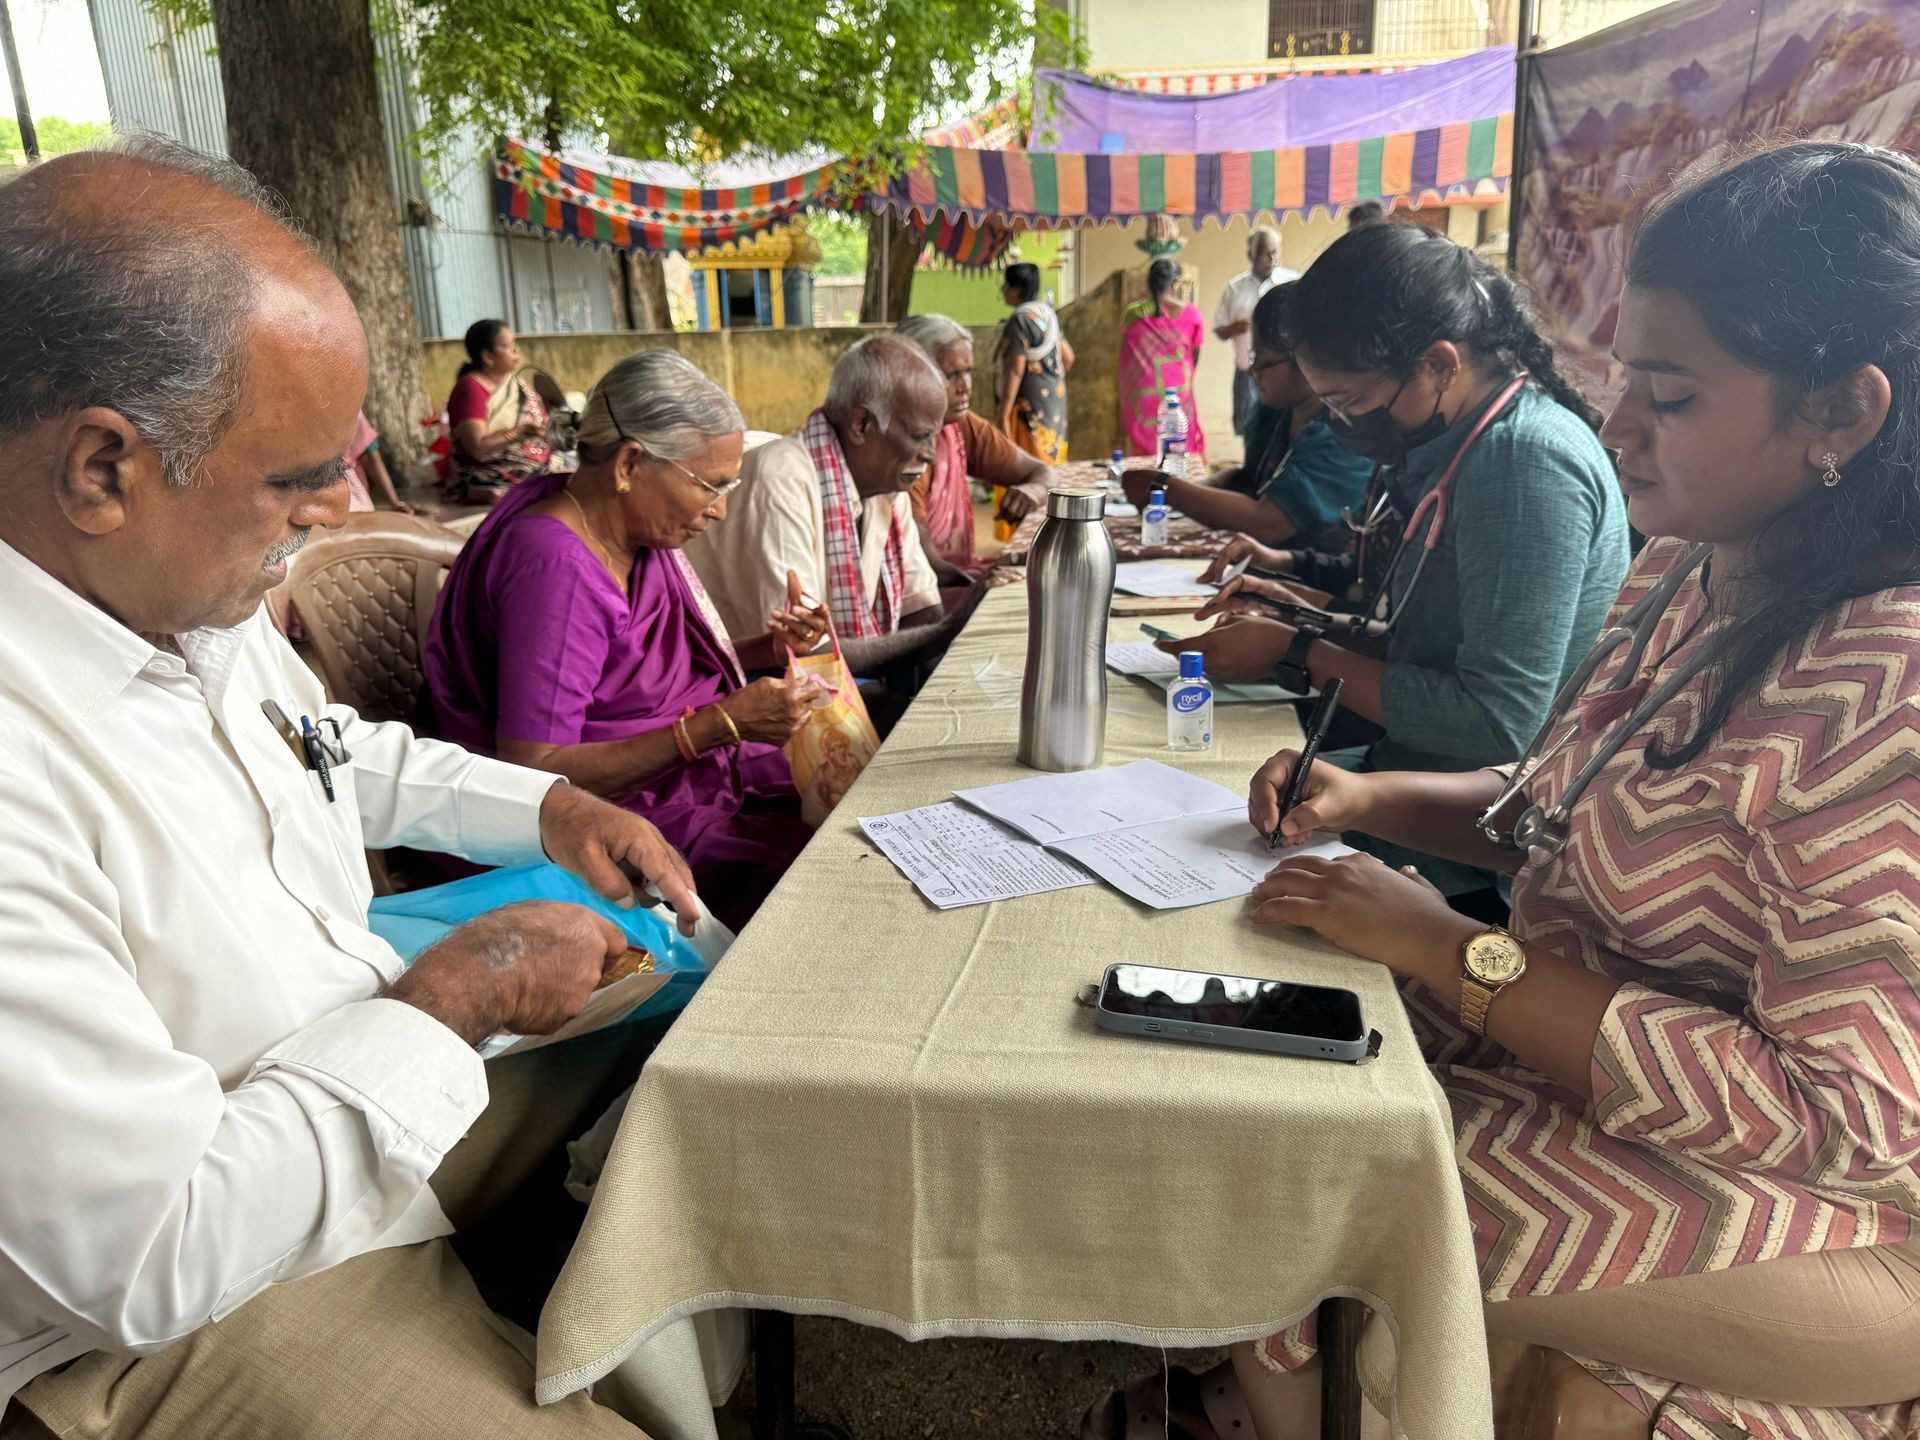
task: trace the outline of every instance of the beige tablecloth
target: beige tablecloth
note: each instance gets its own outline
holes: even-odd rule
[[[994,1335],[1196,1346],[1267,1335],[1309,1312],[1326,1295],[1356,1296],[1384,1313],[1363,1355],[1370,1390],[1414,1440],[1475,1440],[1492,1432],[1477,1276],[1444,1100],[1421,1061],[1386,971],[1300,937],[1256,934],[1238,903],[1154,913],[1099,885],[940,913],[860,835],[854,821],[944,799],[956,788],[1016,779],[1017,712],[997,671],[1021,672],[1027,627],[1024,586],[992,592],[883,750],[687,1009],[642,1074],[579,1241],[543,1314],[538,1349],[539,1398],[550,1401],[612,1372],[656,1436],[700,1435],[706,1385],[685,1317],[735,1305],[836,1314],[915,1338]],[[1123,958],[1349,986],[1386,1040],[1378,1061],[1354,1068],[1101,1034],[1074,992]],[[1216,745],[1203,757],[1165,751],[1163,691],[1112,677],[1107,763],[1162,757],[1240,791],[1259,761],[1300,734],[1291,707],[1234,705],[1216,711]],[[1139,639],[1138,621],[1114,620],[1114,638]],[[1063,1426],[1082,1397],[1062,1396]]]

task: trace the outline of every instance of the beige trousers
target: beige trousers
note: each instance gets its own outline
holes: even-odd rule
[[[0,1422],[0,1440],[32,1440],[48,1433],[80,1440],[261,1440],[428,1440],[490,1437],[645,1440],[641,1430],[579,1393],[547,1408],[533,1404],[533,1337],[487,1308],[472,1279],[445,1239],[368,1253],[313,1276],[273,1287],[228,1316],[157,1354],[139,1358],[96,1351],[25,1386]],[[471,1225],[499,1206],[556,1147],[591,1124],[609,1099],[630,1084],[659,1029],[628,1026],[488,1064],[489,1108],[434,1175],[433,1188],[456,1227]]]
[[[1920,1238],[1897,1245],[1814,1253],[1673,1279],[1488,1304],[1484,1313],[1490,1338],[1518,1340],[1747,1399],[1810,1407],[1871,1406],[1920,1396]],[[1288,1374],[1272,1370],[1246,1345],[1234,1346],[1233,1367],[1262,1440],[1314,1440],[1318,1435],[1318,1365]],[[1370,1413],[1369,1437],[1385,1434],[1384,1422]]]

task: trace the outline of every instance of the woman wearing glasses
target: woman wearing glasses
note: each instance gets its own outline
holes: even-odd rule
[[[1397,972],[1423,1050],[1447,1092],[1492,1335],[1548,1345],[1579,1358],[1645,1413],[1640,1435],[1893,1440],[1920,1425],[1920,799],[1920,166],[1896,152],[1843,144],[1794,144],[1684,176],[1631,230],[1613,347],[1628,381],[1602,435],[1618,451],[1633,522],[1650,540],[1618,600],[1602,663],[1565,699],[1514,802],[1481,819],[1509,787],[1498,774],[1356,776],[1317,766],[1286,830],[1331,821],[1517,870],[1512,935],[1455,916],[1420,882],[1368,859],[1282,864],[1256,892],[1255,923],[1306,927]],[[1307,1434],[1316,1403],[1296,1335],[1245,1348],[1211,1388],[1221,1420],[1188,1427],[1189,1436]],[[1252,785],[1251,820],[1269,824],[1292,757],[1280,757]],[[1254,1425],[1225,1419],[1236,1370]]]
[[[1170,505],[1210,528],[1236,531],[1250,538],[1261,555],[1267,546],[1315,544],[1331,528],[1338,528],[1342,511],[1361,507],[1374,466],[1339,443],[1325,422],[1324,409],[1294,363],[1286,319],[1294,282],[1285,282],[1262,295],[1252,314],[1250,379],[1255,400],[1245,428],[1245,464],[1202,484],[1149,471],[1129,471],[1123,483],[1130,503],[1144,505],[1150,488],[1165,488]]]
[[[745,683],[740,658],[681,547],[726,514],[726,496],[738,483],[743,441],[741,416],[724,391],[676,353],[658,349],[633,355],[610,370],[591,393],[582,420],[577,474],[532,479],[507,494],[476,532],[448,574],[426,648],[427,720],[434,732],[471,750],[555,772],[646,817],[686,855],[704,901],[721,920],[738,930],[808,839],[781,746],[809,713],[796,685],[779,678]],[[769,632],[748,649],[809,652],[825,633],[825,615],[794,603],[769,618]]]
[[[1272,581],[1233,584],[1208,609],[1228,616],[1208,635],[1173,646],[1204,651],[1209,675],[1228,680],[1272,680],[1302,690],[1342,678],[1344,707],[1382,730],[1364,758],[1365,768],[1455,772],[1511,760],[1523,751],[1555,693],[1595,637],[1628,566],[1628,537],[1619,485],[1594,431],[1599,419],[1554,369],[1552,354],[1507,277],[1442,235],[1403,224],[1350,231],[1327,250],[1296,286],[1287,320],[1299,371],[1325,406],[1327,425],[1346,448],[1382,467],[1381,481],[1406,526],[1398,558],[1375,557],[1367,588],[1384,592],[1371,635],[1327,637],[1314,623],[1286,623],[1253,601]],[[1487,875],[1420,862],[1450,894],[1487,888]]]

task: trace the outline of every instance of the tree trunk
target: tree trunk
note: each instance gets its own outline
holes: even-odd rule
[[[231,157],[285,199],[345,286],[360,314],[369,344],[370,368],[365,410],[381,434],[387,454],[402,464],[422,451],[420,417],[427,413],[420,334],[399,233],[381,112],[368,0],[212,0]]]
[[[635,303],[635,324],[638,329],[653,331],[672,330],[673,326],[664,271],[664,257],[627,251]]]
[[[923,228],[889,210],[867,214],[868,240],[864,286],[859,317],[863,324],[893,324],[905,318],[909,312],[914,269],[925,235]]]

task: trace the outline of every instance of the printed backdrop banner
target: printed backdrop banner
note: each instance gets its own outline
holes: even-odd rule
[[[1861,141],[1914,152],[1920,141],[1920,11],[1907,0],[1868,0],[1842,8],[1821,0],[1684,0],[1534,58],[1529,68],[1527,153],[1521,188],[1519,267],[1553,317],[1561,345],[1593,399],[1605,402],[1617,393],[1621,381],[1610,360],[1624,257],[1624,222],[1635,199],[1717,145],[1785,132],[1816,139]]]

